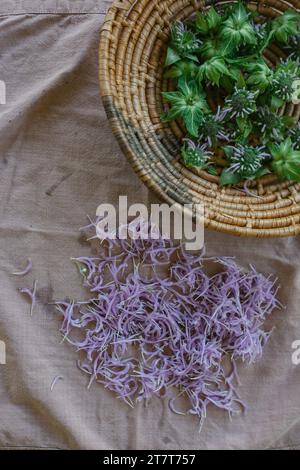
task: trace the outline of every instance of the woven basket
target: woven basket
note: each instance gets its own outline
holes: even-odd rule
[[[160,119],[163,108],[161,92],[170,89],[170,83],[163,78],[163,67],[169,35],[169,25],[176,20],[188,18],[194,11],[208,8],[211,2],[195,0],[120,0],[114,2],[109,10],[102,28],[100,42],[100,83],[101,93],[109,121],[122,149],[140,178],[152,189],[170,204],[205,204],[205,225],[219,231],[242,236],[271,237],[296,235],[300,233],[300,183],[279,182],[274,175],[269,175],[249,185],[249,189],[254,196],[245,193],[241,188],[223,187],[219,186],[219,177],[210,175],[204,171],[187,169],[180,161],[180,142],[185,133],[180,123],[162,123]],[[289,8],[300,9],[300,0],[282,1],[266,0],[262,2],[249,2],[249,7],[267,17],[274,17]],[[284,55],[277,47],[273,46],[265,52],[265,59],[271,64],[277,64]],[[299,121],[300,107],[291,105],[285,109],[284,113],[295,117]],[[214,4],[223,4],[217,0]]]

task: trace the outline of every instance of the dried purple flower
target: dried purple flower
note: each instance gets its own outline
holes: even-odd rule
[[[210,162],[209,161],[212,155],[212,152],[208,151],[206,144],[197,144],[189,139],[185,139],[184,144],[181,150],[182,157],[185,165],[188,167],[196,167],[200,169],[205,169],[209,166]]]
[[[32,263],[31,259],[29,259],[28,258],[27,263],[26,267],[21,271],[11,273],[16,276],[24,276],[28,274],[32,269]]]
[[[59,375],[57,375],[53,380],[50,387],[50,391],[54,391],[53,390],[56,384],[59,380],[64,380],[64,377]]]
[[[291,102],[295,93],[295,83],[299,82],[300,69],[298,63],[288,60],[278,65],[275,71],[271,84],[271,88],[272,92],[276,97],[284,102]]]
[[[263,143],[266,143],[272,140],[278,141],[283,139],[286,126],[285,122],[283,117],[277,114],[273,111],[267,106],[258,108],[257,112],[253,118],[253,123],[261,135]]]
[[[252,21],[251,23],[254,30],[256,34],[258,40],[261,41],[265,40],[265,39],[268,34],[267,28],[267,24],[265,23],[256,23]]]
[[[192,31],[190,31],[184,23],[180,21],[178,21],[172,25],[171,29],[171,33],[172,39],[171,44],[178,52],[184,56],[188,54],[193,54],[200,50],[199,49],[202,43]]]
[[[249,272],[242,271],[231,258],[214,259],[221,269],[220,273],[210,276],[204,272],[205,253],[193,254],[185,251],[184,247],[162,237],[154,240],[105,240],[101,246],[102,251],[97,258],[80,258],[87,270],[84,283],[91,293],[91,302],[57,302],[58,311],[63,315],[62,333],[65,339],[85,357],[77,366],[89,376],[89,387],[94,382],[102,384],[132,407],[136,401],[155,396],[165,396],[170,388],[178,389],[178,396],[186,397],[187,411],[179,410],[174,397],[169,401],[170,410],[180,414],[188,413],[199,416],[201,424],[206,417],[208,404],[235,413],[243,407],[235,389],[236,373],[235,361],[240,359],[250,363],[258,359],[270,335],[262,329],[264,321],[278,305],[274,281],[256,272],[253,267]],[[232,372],[228,375],[224,366],[225,355],[232,361]],[[160,264],[163,259],[163,272]],[[87,230],[95,229],[90,225]]]
[[[285,47],[285,49],[289,55],[288,54],[288,59],[290,59],[298,62],[299,64],[300,58],[300,35],[296,35],[298,36],[291,36],[289,40],[289,44]]]
[[[227,156],[230,164],[229,169],[230,172],[239,174],[241,177],[246,179],[255,177],[259,169],[261,169],[265,159],[271,156],[265,151],[265,147],[261,146],[255,147],[239,144],[234,145],[236,146],[226,146],[225,151]]]
[[[215,146],[219,140],[227,141],[227,143],[230,139],[225,130],[223,124],[224,119],[226,115],[226,111],[222,110],[219,105],[216,114],[208,114],[204,115],[201,126],[200,127],[200,131],[199,140],[206,144],[210,147]]]
[[[226,98],[224,111],[228,113],[231,118],[244,118],[256,111],[256,104],[257,92],[253,92],[244,88],[237,88],[236,86],[234,93],[230,97]]]
[[[27,295],[30,299],[31,303],[30,314],[32,317],[34,307],[36,303],[36,295],[37,283],[37,279],[36,281],[35,279],[34,284],[32,289],[26,288],[21,288],[19,289],[20,293]]]

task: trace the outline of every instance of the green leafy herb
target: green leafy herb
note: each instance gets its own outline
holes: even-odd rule
[[[198,73],[198,78],[201,83],[205,79],[210,81],[214,84],[218,86],[220,79],[222,75],[226,75],[230,76],[230,72],[223,58],[219,57],[214,57],[208,60],[202,64],[199,68]]]
[[[282,43],[288,43],[290,36],[297,35],[299,31],[300,15],[295,11],[291,10],[287,10],[285,13],[279,16],[273,21],[272,28],[273,35],[276,40]]]
[[[218,56],[223,58],[232,54],[233,50],[227,47],[225,50],[224,45],[222,42],[219,38],[215,37],[216,38],[207,38],[200,48],[201,59],[208,60]]]
[[[300,77],[300,72],[298,64],[290,60],[286,62],[279,65],[276,69],[273,76],[271,84],[271,89],[274,96],[283,102],[290,102],[292,101],[295,89],[295,83]]]
[[[292,142],[294,147],[296,150],[300,150],[300,123],[298,123],[296,127],[290,129],[289,132],[289,136]]]
[[[269,149],[273,158],[272,166],[272,170],[280,177],[288,180],[300,182],[300,151],[295,149],[293,144],[290,138],[288,138],[280,144],[275,144],[269,145]]]
[[[262,144],[266,144],[272,141],[280,141],[284,139],[286,132],[288,127],[294,124],[294,119],[286,116],[281,116],[272,111],[268,106],[264,106],[259,108],[253,119],[253,123],[257,131],[258,135],[260,135]]]
[[[171,92],[164,92],[163,96],[172,106],[170,110],[163,115],[163,120],[166,121],[173,120],[177,118],[182,118],[190,135],[197,137],[198,135],[200,125],[202,121],[204,112],[208,112],[208,108],[203,90],[196,81],[188,81],[184,78],[180,80],[178,85],[179,91]]]
[[[238,3],[236,7],[233,9],[232,13],[229,18],[225,20],[222,26],[220,33],[220,37],[224,42],[224,50],[236,48],[242,45],[251,44],[251,45],[256,44],[257,40],[255,32],[253,26],[249,20],[249,14],[245,8],[241,3]]]
[[[176,22],[171,28],[171,51],[168,51],[168,56],[170,56],[168,60],[172,61],[168,65],[177,62],[172,60],[174,60],[177,52],[179,57],[188,57],[192,60],[197,60],[197,57],[193,55],[198,52],[201,45],[201,42],[192,31],[188,30],[186,26],[181,22]]]
[[[187,140],[184,144],[181,151],[182,157],[184,162],[187,167],[196,167],[203,170],[207,168],[210,164],[209,160],[210,160],[212,153],[208,151],[206,145],[196,145],[192,140]]]
[[[166,60],[165,62],[165,66],[169,66],[172,65],[181,60],[181,56],[180,55],[177,51],[170,47],[168,47]]]
[[[211,32],[217,31],[222,22],[222,18],[216,11],[213,7],[211,7],[206,14],[201,14],[203,13],[198,12],[196,18],[196,23],[195,23],[198,34],[205,35]]]
[[[165,72],[165,77],[168,78],[177,78],[184,77],[191,80],[192,79],[196,78],[196,77],[198,73],[198,68],[195,62],[184,59],[186,60],[181,60],[177,62]]]
[[[291,59],[295,61],[300,61],[300,34],[296,34],[298,35],[292,36],[289,38],[289,42],[285,49],[288,55],[289,59]]]
[[[227,168],[225,168],[222,172],[220,178],[220,183],[222,186],[229,185],[234,185],[239,183],[242,181],[242,177],[238,173],[234,172]]]
[[[234,174],[239,175],[241,179],[251,179],[256,178],[259,170],[261,170],[265,159],[269,157],[269,154],[266,152],[264,147],[259,146],[255,147],[247,145],[237,144],[234,146],[229,146],[225,147],[225,152],[227,157],[230,164],[228,171]]]
[[[222,22],[222,18],[216,11],[212,6],[208,11],[207,15],[206,16],[206,20],[208,28],[208,31],[217,31]]]
[[[273,32],[270,27],[270,23],[253,23],[253,27],[255,31],[257,40],[257,44],[256,45],[253,49],[258,55],[262,55],[261,54],[268,46],[273,37]]]
[[[250,114],[256,111],[256,102],[257,92],[253,92],[244,88],[239,89],[236,87],[234,92],[232,96],[226,98],[225,103],[225,110],[227,111],[231,118],[246,118]]]
[[[226,112],[222,111],[220,106],[215,114],[211,113],[205,115],[201,123],[199,139],[204,142],[210,147],[215,147],[219,141],[229,141],[230,139],[226,133],[224,125],[224,121],[226,116]]]
[[[209,173],[210,175],[217,176],[218,174],[218,173],[217,169],[213,166],[209,166],[206,170],[208,174]]]
[[[273,76],[273,72],[267,65],[263,60],[261,60],[254,63],[250,63],[245,65],[245,69],[249,74],[247,81],[247,85],[263,93],[270,85]]]

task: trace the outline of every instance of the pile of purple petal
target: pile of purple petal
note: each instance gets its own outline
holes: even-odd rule
[[[243,405],[236,390],[237,377],[235,361],[239,359],[249,364],[261,357],[263,348],[270,336],[262,327],[266,318],[279,304],[276,298],[277,291],[274,280],[256,272],[252,266],[248,273],[238,267],[231,258],[206,258],[203,252],[195,254],[186,251],[183,244],[177,244],[162,237],[154,240],[122,239],[99,241],[97,257],[82,257],[75,260],[84,279],[84,286],[90,291],[90,300],[80,302],[70,301],[56,303],[63,316],[62,333],[65,339],[80,351],[79,368],[89,375],[89,387],[94,381],[102,384],[131,406],[137,401],[155,396],[163,397],[169,394],[169,407],[176,413],[197,415],[202,422],[206,415],[207,405],[212,404],[231,413],[241,411]],[[208,275],[204,269],[207,261],[217,263],[217,274]],[[85,232],[95,234],[95,223],[85,227]]]

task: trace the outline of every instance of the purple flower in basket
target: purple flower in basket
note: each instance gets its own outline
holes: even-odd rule
[[[230,118],[245,118],[249,115],[256,111],[256,100],[258,92],[254,92],[246,89],[247,88],[240,88],[235,87],[235,90],[232,96],[226,98],[225,103],[225,107],[224,111],[229,114]]]
[[[226,111],[222,110],[219,105],[216,114],[208,114],[204,116],[200,129],[199,139],[210,147],[215,146],[220,139],[224,141],[229,142],[230,139],[224,128],[223,123],[224,119],[226,115]]]

